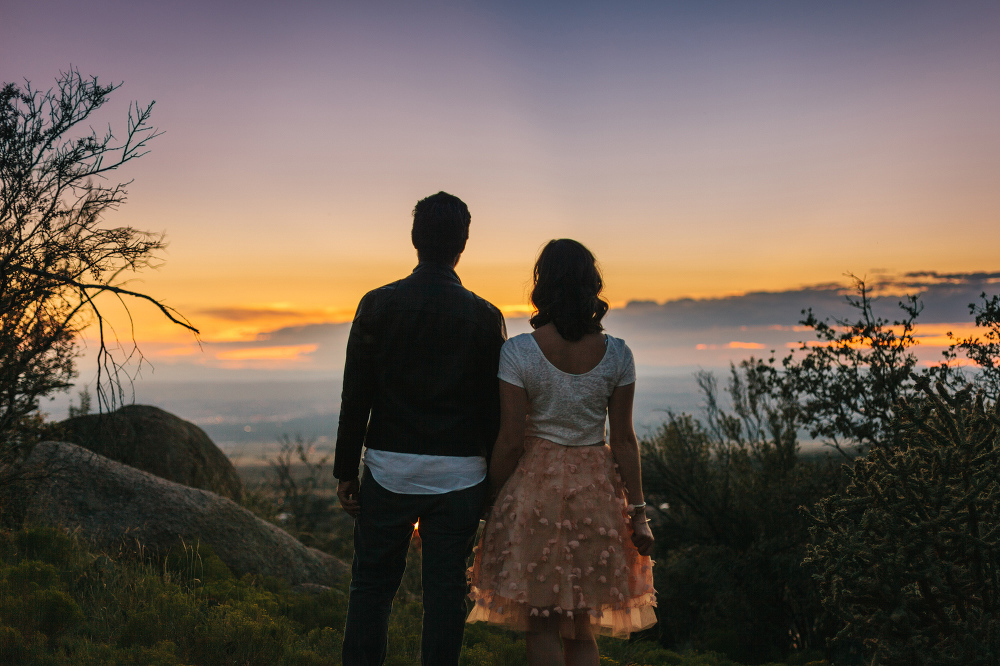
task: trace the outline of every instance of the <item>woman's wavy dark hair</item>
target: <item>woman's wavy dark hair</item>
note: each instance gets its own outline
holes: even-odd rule
[[[542,250],[534,266],[534,285],[531,296],[531,300],[537,311],[530,319],[530,325],[536,329],[550,322],[554,324],[561,337],[570,341],[580,340],[585,334],[603,331],[601,321],[609,308],[609,304],[599,296],[603,288],[603,280],[594,256],[585,246],[571,239],[557,239],[549,242]]]

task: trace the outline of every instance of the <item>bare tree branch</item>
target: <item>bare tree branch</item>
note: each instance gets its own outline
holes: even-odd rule
[[[72,278],[37,270],[24,266],[12,264],[12,268],[34,275],[72,286],[84,291],[93,290],[100,292],[106,291],[121,295],[125,295],[145,300],[155,305],[170,321],[187,329],[197,335],[201,332],[191,324],[186,318],[173,308],[165,305],[156,299],[148,295],[109,284],[89,284],[80,282]],[[92,308],[96,311],[96,307],[88,297]]]
[[[153,304],[167,320],[198,335],[198,329],[175,309],[138,290],[128,288],[124,275],[154,266],[157,253],[164,248],[163,237],[129,227],[106,227],[103,218],[126,201],[129,181],[109,182],[111,173],[148,152],[148,143],[161,133],[149,124],[153,105],[129,104],[124,135],[119,140],[110,126],[100,134],[85,123],[122,84],[103,84],[72,69],[59,74],[55,86],[47,90],[35,89],[30,82],[4,84],[0,92],[0,468],[10,467],[44,428],[37,411],[40,397],[72,386],[81,331],[93,322],[100,336],[97,357],[98,409],[113,408],[124,399],[123,384],[132,380],[127,366],[147,362],[135,342],[134,322],[126,299],[139,299]],[[94,298],[101,293],[115,294],[127,313],[132,341],[131,351],[125,348]]]

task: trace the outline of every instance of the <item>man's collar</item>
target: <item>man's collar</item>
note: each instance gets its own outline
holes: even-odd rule
[[[439,276],[443,277],[460,285],[462,284],[459,277],[453,268],[443,263],[425,260],[419,263],[413,270],[413,274],[421,274]]]

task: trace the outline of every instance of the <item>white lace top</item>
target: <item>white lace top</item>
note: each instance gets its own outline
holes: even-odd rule
[[[605,356],[593,369],[581,375],[562,372],[547,360],[532,335],[526,333],[511,338],[504,343],[501,352],[498,376],[501,380],[525,389],[528,396],[527,436],[539,437],[565,446],[583,446],[604,442],[608,401],[615,387],[634,383],[636,379],[633,354],[623,340],[607,335]]]

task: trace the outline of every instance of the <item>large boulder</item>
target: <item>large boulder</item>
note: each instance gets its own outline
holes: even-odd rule
[[[100,550],[112,552],[141,545],[147,552],[166,554],[182,540],[188,544],[207,544],[237,576],[248,573],[283,578],[293,585],[333,585],[347,569],[344,563],[325,553],[305,546],[279,528],[259,518],[230,500],[211,492],[172,482],[109,459],[70,443],[44,442],[36,446],[24,464],[22,476],[31,480],[19,482],[16,492],[27,522],[60,525],[76,531]]]
[[[110,414],[85,415],[68,419],[60,424],[62,439],[79,445],[103,456],[174,482],[211,491],[240,503],[243,492],[243,485],[238,473],[228,458],[198,426],[156,407],[141,405],[127,405]]]

